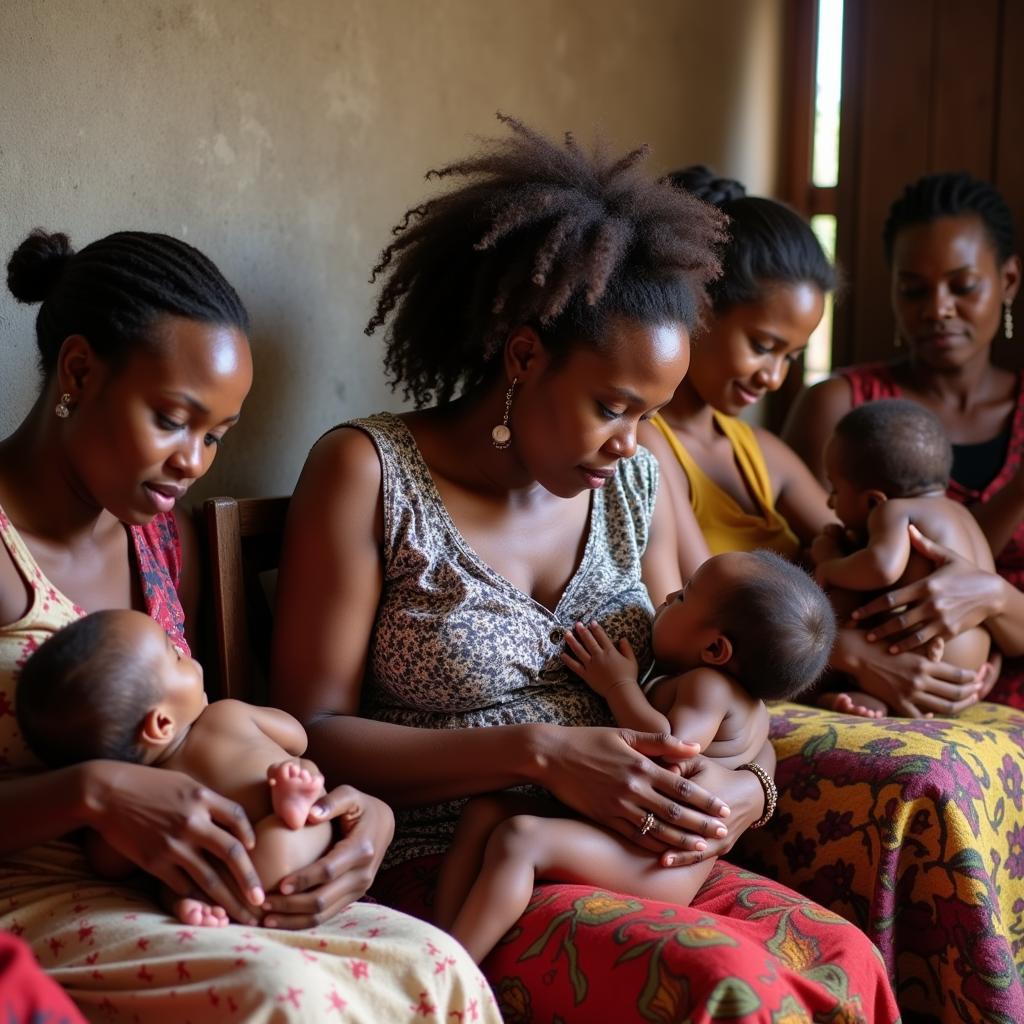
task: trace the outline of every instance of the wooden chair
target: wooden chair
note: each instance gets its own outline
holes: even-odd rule
[[[208,571],[206,598],[209,604],[208,620],[210,627],[207,667],[216,669],[219,695],[263,704],[267,694],[273,600],[268,597],[263,574],[278,567],[289,497],[238,499],[217,496],[204,502],[202,509]]]

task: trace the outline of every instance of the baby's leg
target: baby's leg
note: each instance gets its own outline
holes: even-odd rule
[[[332,842],[333,832],[331,822],[324,822],[295,829],[286,826],[276,813],[261,819],[255,826],[255,846],[249,855],[266,892],[273,892],[282,878],[293,872],[310,865],[320,857]]]
[[[228,915],[224,908],[211,904],[201,895],[180,896],[167,886],[160,883],[160,901],[165,910],[184,924],[196,927],[223,927],[230,923]]]
[[[519,815],[498,825],[487,844],[482,869],[450,931],[479,963],[526,909],[537,879],[590,885],[679,905],[688,905],[711,871],[713,858],[698,864],[664,869],[657,856],[621,837],[583,821]]]
[[[848,690],[839,692],[827,692],[820,694],[817,698],[817,706],[842,713],[869,718],[880,718],[889,714],[888,706],[884,702],[873,696],[864,692],[856,690]]]
[[[508,793],[503,793],[472,798],[463,808],[452,842],[443,860],[434,896],[434,923],[445,930],[449,930],[481,869],[485,849],[494,829],[510,817],[521,813],[544,814],[546,810],[558,814],[559,806],[554,801]]]
[[[324,792],[324,778],[314,763],[304,758],[297,758],[272,764],[266,772],[271,791],[271,801],[276,814],[292,829],[300,829],[306,824],[311,807]]]

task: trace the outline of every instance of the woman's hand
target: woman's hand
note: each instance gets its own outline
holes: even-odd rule
[[[686,765],[692,769],[691,780],[707,790],[721,795],[730,809],[727,834],[720,836],[709,836],[704,841],[705,845],[698,858],[678,858],[674,850],[661,862],[667,867],[691,863],[696,859],[725,856],[751,824],[759,819],[764,810],[765,793],[753,772],[726,768],[719,762],[702,756],[690,759]]]
[[[923,646],[935,636],[947,640],[983,623],[995,610],[1002,584],[1000,578],[993,573],[981,570],[957,554],[923,536],[912,524],[908,529],[913,548],[936,564],[937,568],[927,577],[886,593],[851,613],[855,621],[863,621],[905,605],[905,610],[867,631],[867,641],[888,640],[890,653],[901,654]]]
[[[325,855],[309,866],[283,879],[279,886],[280,893],[268,896],[263,906],[266,915],[263,926],[290,929],[304,929],[323,923],[363,896],[372,884],[394,832],[394,814],[385,802],[342,784],[317,801],[310,813],[309,824],[337,819],[345,835]]]
[[[86,766],[84,800],[86,824],[97,831],[112,848],[181,896],[200,891],[212,904],[224,907],[232,919],[247,924],[257,924],[258,914],[253,910],[265,900],[260,881],[247,852],[254,846],[254,832],[241,806],[201,785],[187,775],[166,769],[108,761],[95,761]],[[228,883],[233,878],[238,890]]]
[[[723,800],[690,778],[698,774],[697,747],[668,736],[623,729],[590,727],[557,727],[550,732],[556,739],[546,755],[548,768],[541,782],[554,796],[587,818],[615,831],[643,847],[660,854],[667,850],[684,851],[679,857],[679,864],[698,861],[710,838],[724,838],[727,832],[724,820],[731,812]],[[676,773],[655,763],[655,758],[679,764],[682,772]],[[640,834],[650,813],[654,817],[644,833]]]
[[[915,718],[935,714],[952,717],[977,702],[980,686],[976,673],[911,652],[892,654],[869,642],[860,630],[842,629],[833,656],[834,666],[854,677],[861,689],[881,700],[898,715]]]

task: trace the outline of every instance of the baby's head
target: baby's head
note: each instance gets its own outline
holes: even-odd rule
[[[117,610],[91,613],[54,634],[28,659],[19,676],[16,705],[19,727],[33,753],[52,768],[98,758],[155,764],[171,747],[172,741],[198,717],[206,705],[202,667],[175,647],[159,624],[139,611]]]
[[[944,493],[948,485],[952,463],[952,447],[939,420],[919,403],[903,399],[885,399],[863,404],[850,411],[837,424],[825,452],[826,470],[832,488],[830,506],[847,529],[863,531],[871,510],[884,500]]]
[[[653,630],[653,648],[657,661],[676,671],[687,671],[702,666],[716,667],[734,677],[753,696],[763,700],[791,699],[814,684],[827,666],[836,635],[836,620],[828,598],[806,572],[770,551],[759,550],[716,555],[703,563],[681,591],[669,596],[656,615]]]

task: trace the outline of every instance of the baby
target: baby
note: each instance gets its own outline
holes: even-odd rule
[[[16,703],[19,725],[30,748],[47,766],[56,767],[94,759],[113,759],[179,770],[241,805],[254,825],[256,843],[251,858],[266,891],[271,891],[284,876],[315,861],[332,841],[330,822],[307,824],[313,804],[324,794],[323,778],[313,763],[300,757],[308,744],[304,730],[293,717],[281,711],[224,699],[208,705],[200,664],[177,649],[157,622],[139,611],[120,610],[91,613],[53,635],[28,660],[19,677]],[[194,896],[183,898],[167,890],[162,893],[172,913],[189,925],[221,926],[229,923],[225,910]],[[108,873],[121,873],[129,864],[98,836],[86,845],[96,867]]]
[[[721,554],[706,561],[682,590],[670,596],[654,616],[652,644],[657,666],[668,672],[640,690],[637,662],[626,640],[613,644],[598,624],[577,624],[561,660],[607,701],[619,726],[647,732],[668,733],[700,745],[702,753],[729,768],[748,767],[767,740],[769,720],[763,699],[791,698],[814,683],[826,666],[835,637],[835,618],[827,597],[805,572],[768,551]],[[474,799],[466,806],[440,873],[434,915],[479,963],[525,910],[537,879],[588,884],[680,905],[688,905],[712,869],[714,858],[681,866],[679,853],[654,854],[622,836],[591,823],[565,817],[566,808],[534,798],[509,794]],[[652,812],[638,826],[639,835],[655,834],[660,824]]]
[[[967,508],[945,497],[952,463],[952,449],[939,420],[919,403],[901,399],[888,399],[860,405],[840,419],[826,448],[826,471],[831,484],[829,504],[842,524],[818,537],[812,548],[818,582],[828,589],[841,615],[866,601],[864,593],[885,591],[924,577],[935,567],[912,549],[908,529],[911,524],[927,537],[947,547],[985,571],[994,571],[993,557],[985,535]],[[942,651],[932,646],[928,653],[959,667],[979,671],[989,656],[990,636],[983,627],[975,627],[947,641]],[[819,701],[833,709],[874,718],[889,712],[885,703],[867,693],[824,693]]]

